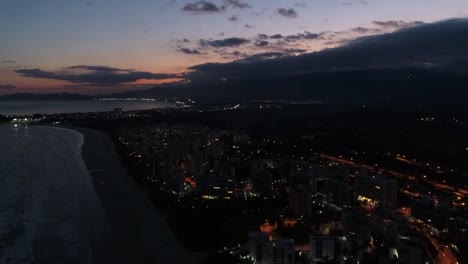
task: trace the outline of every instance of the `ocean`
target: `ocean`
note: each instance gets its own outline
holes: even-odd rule
[[[145,110],[159,108],[165,108],[174,106],[174,104],[166,102],[142,100],[90,100],[68,101],[45,100],[41,101],[35,100],[37,101],[0,101],[0,115],[22,115],[43,114],[66,113],[102,112],[115,110],[113,108],[122,108],[123,111],[138,110]]]
[[[95,230],[106,230],[104,212],[94,189],[93,184],[81,156],[81,146],[84,142],[83,137],[80,133],[67,129],[36,126],[30,127],[26,126],[14,127],[10,125],[0,125],[0,263],[27,263],[33,259],[39,263],[54,262],[61,259],[65,263],[73,263],[77,260],[81,263],[92,263],[92,250],[91,243]]]
[[[200,256],[185,249],[170,229],[166,221],[166,216],[154,208],[145,192],[132,179],[121,165],[112,141],[107,135],[99,131],[86,129],[74,130],[56,127],[1,124],[0,129],[0,263],[94,263],[197,263]]]

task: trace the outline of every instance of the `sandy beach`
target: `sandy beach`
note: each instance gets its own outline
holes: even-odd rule
[[[198,263],[198,257],[184,248],[169,228],[164,214],[160,213],[153,207],[146,194],[132,179],[121,165],[113,143],[107,135],[99,131],[77,128],[73,130],[55,127],[41,126],[22,126],[16,127],[7,124],[0,126],[0,213],[0,264],[9,263],[54,263]]]
[[[110,236],[109,245],[96,245],[92,248],[111,248],[111,257],[105,252],[96,255],[95,263],[106,263],[104,258],[113,257],[113,263],[199,263],[198,257],[183,247],[167,225],[166,217],[155,208],[149,200],[145,191],[137,185],[122,166],[116,152],[115,147],[109,136],[100,131],[81,128],[72,128],[84,135],[85,141],[82,150],[83,158],[94,182],[96,191],[102,203],[110,228]],[[104,243],[101,239],[98,243]]]

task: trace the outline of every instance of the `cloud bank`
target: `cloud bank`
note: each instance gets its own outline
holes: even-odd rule
[[[46,71],[39,69],[21,69],[14,71],[24,77],[44,79],[61,80],[76,84],[81,84],[101,86],[121,85],[135,82],[139,80],[161,80],[175,78],[180,78],[180,75],[174,74],[161,74],[142,71],[138,71],[129,69],[122,69],[103,66],[75,65],[77,66],[71,66],[58,71]]]
[[[16,86],[7,84],[8,85],[0,85],[0,91],[10,91],[16,89]]]
[[[362,69],[395,68],[415,67],[468,73],[468,67],[462,67],[468,65],[468,19],[455,19],[429,24],[421,24],[411,27],[404,27],[392,33],[362,37],[340,47],[296,56],[280,56],[276,53],[271,53],[267,58],[275,57],[274,59],[264,60],[264,56],[253,56],[227,63],[209,63],[190,67],[193,72],[186,76],[194,81],[218,80],[221,75],[229,79],[250,78],[264,76],[293,75],[329,71],[340,71]],[[257,37],[264,42],[255,42],[259,46],[268,46],[271,39],[279,39],[316,38],[320,36],[303,34],[293,36],[271,35],[261,35]],[[392,27],[398,24],[386,23]]]

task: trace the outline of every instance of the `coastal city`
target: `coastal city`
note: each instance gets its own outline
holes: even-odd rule
[[[253,102],[197,104],[187,101],[170,108],[127,112],[117,108],[110,112],[6,117],[15,126],[43,124],[68,127],[82,126],[100,129],[110,134],[117,147],[120,158],[135,181],[146,189],[156,208],[167,214],[168,224],[185,246],[191,250],[208,254],[204,263],[258,263],[263,264],[286,263],[463,263],[467,262],[468,214],[468,184],[466,168],[458,168],[443,162],[439,164],[409,154],[378,150],[373,153],[367,148],[349,150],[345,145],[330,150],[322,146],[324,138],[324,129],[316,119],[312,129],[296,129],[295,133],[283,131],[282,121],[277,118],[265,128],[263,116],[276,111],[293,115],[299,112],[316,112],[319,105],[305,103],[301,105],[282,102]],[[442,126],[449,122],[461,129],[467,129],[462,118],[437,122],[440,118],[411,117],[415,123]],[[244,111],[250,115],[255,112],[260,116],[248,121],[242,117]],[[313,114],[308,114],[304,119],[314,122]],[[100,185],[107,185],[105,180],[93,179]],[[467,148],[462,150],[463,158],[468,156]],[[229,115],[238,116],[239,120],[230,120]],[[368,106],[365,111],[375,112]]]
[[[468,264],[468,0],[277,0],[73,0],[0,0],[0,264],[417,264]]]

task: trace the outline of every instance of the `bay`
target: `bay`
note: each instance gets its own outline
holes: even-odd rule
[[[103,112],[112,111],[116,108],[120,108],[124,111],[139,110],[144,110],[173,107],[174,104],[166,102],[143,100],[85,100],[69,101],[47,100],[40,101],[36,100],[34,101],[0,101],[0,115],[6,115],[4,116],[15,115],[51,114],[64,113],[75,113],[98,112]]]

